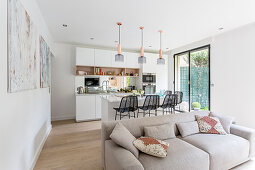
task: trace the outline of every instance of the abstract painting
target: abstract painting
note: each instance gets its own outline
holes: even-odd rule
[[[38,35],[37,30],[34,23],[32,22],[30,17],[24,8],[19,0],[8,0],[8,91],[12,93],[12,92],[16,92],[24,90],[32,89],[36,89],[39,81],[38,71],[39,71],[38,65],[39,63],[37,55],[38,43]]]
[[[40,86],[41,88],[45,88],[50,87],[50,59],[53,54],[51,53],[49,48],[47,44],[41,35],[39,39],[40,43],[40,66],[41,70],[40,75]]]

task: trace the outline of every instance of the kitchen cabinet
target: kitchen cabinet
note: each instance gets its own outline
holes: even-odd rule
[[[165,65],[156,65],[156,91],[159,92],[161,91],[159,90],[167,90],[168,88],[168,56],[166,55],[163,56],[165,60]]]
[[[94,66],[95,62],[94,51],[95,53],[94,49],[88,48],[83,48],[77,47],[76,50],[76,65],[83,66]]]
[[[95,49],[95,66],[98,67],[113,67],[112,64],[112,58],[114,58],[114,54],[113,51],[107,50],[106,50]]]
[[[96,111],[95,118],[97,119],[101,119],[102,112],[101,109],[101,95],[96,95],[95,100],[96,105],[95,103],[96,109],[95,107]]]
[[[155,68],[157,65],[157,60],[158,54],[149,53],[145,53],[146,61],[145,65],[144,63],[142,67],[142,72],[145,73],[156,73],[156,69]]]
[[[76,96],[76,121],[92,120],[95,119],[96,115],[96,96],[94,95],[82,95],[80,96]]]
[[[101,98],[102,94],[86,94],[82,95],[77,95],[76,98],[76,121],[78,122],[80,121],[95,120],[101,119],[102,114],[101,105]]]
[[[126,61],[125,59],[126,67],[129,68],[140,68],[140,64],[138,64],[138,57],[141,56],[137,53],[126,53],[126,59],[125,57]]]

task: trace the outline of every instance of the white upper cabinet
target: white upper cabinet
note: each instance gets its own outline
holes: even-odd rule
[[[76,50],[76,65],[85,66],[94,66],[95,62],[94,53],[94,49],[88,48],[83,48],[77,47]]]
[[[137,53],[126,53],[126,55],[125,62],[126,60],[125,64],[126,62],[126,67],[129,68],[140,68],[140,64],[138,64],[138,60],[139,54]]]
[[[157,64],[157,59],[158,55],[156,54],[150,53],[146,53],[144,54],[146,58],[146,62],[147,63],[143,64],[142,68],[142,72],[145,73],[156,73],[156,71],[155,67]]]
[[[115,62],[115,56],[117,53],[117,51],[110,51],[112,52],[111,61],[112,67],[125,68],[126,61],[127,57],[127,53],[126,52],[122,52],[122,53],[124,56],[124,62]]]
[[[156,68],[156,91],[159,92],[161,91],[159,90],[167,90],[168,88],[168,56],[166,55],[163,56],[165,60],[165,65],[157,65]]]
[[[112,58],[114,58],[114,52],[109,50],[105,50],[95,49],[95,66],[98,67],[96,66],[101,67],[113,67],[112,64]]]

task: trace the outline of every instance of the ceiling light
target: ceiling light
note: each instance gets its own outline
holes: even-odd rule
[[[163,31],[162,30],[158,31],[160,32],[160,44],[159,57],[157,60],[157,64],[160,64],[164,65],[165,63],[165,59],[163,57],[163,52],[161,46],[162,48],[162,44],[161,35]]]
[[[146,62],[146,57],[144,57],[144,53],[143,40],[143,31],[144,27],[140,27],[141,31],[141,36],[142,34],[141,39],[141,50],[140,57],[138,57],[138,63],[141,64],[147,63]]]
[[[90,37],[90,40],[94,40],[93,36],[91,39]]]
[[[118,43],[117,39],[116,41],[113,42]]]
[[[61,26],[66,27],[67,27],[67,24],[64,24]]]
[[[150,48],[153,46],[148,46]]]
[[[225,28],[221,27],[219,28],[217,29],[219,30],[223,30]]]
[[[124,62],[124,55],[121,54],[121,43],[120,39],[121,41],[120,34],[120,27],[122,24],[123,23],[119,22],[117,24],[119,27],[119,39],[118,50],[118,54],[115,55],[115,62]]]

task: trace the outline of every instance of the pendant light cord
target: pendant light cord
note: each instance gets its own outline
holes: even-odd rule
[[[120,40],[120,24],[119,27],[119,45],[121,43]]]
[[[143,29],[141,29],[142,33],[142,42],[141,43],[143,48]]]
[[[160,49],[162,49],[162,40],[161,36],[162,32],[160,32]]]

